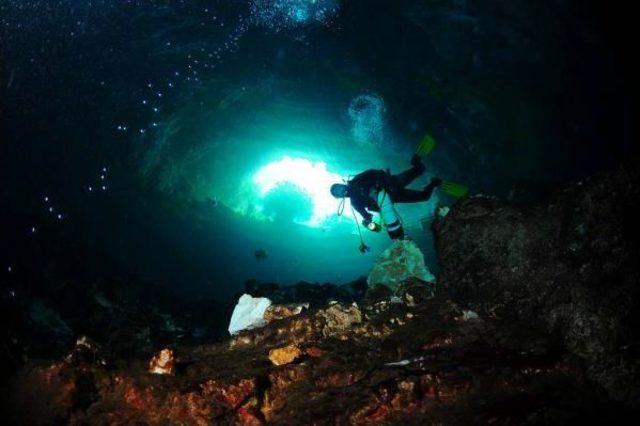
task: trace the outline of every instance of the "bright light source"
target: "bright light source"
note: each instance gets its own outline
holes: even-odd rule
[[[253,177],[253,182],[257,185],[259,195],[262,199],[271,191],[283,184],[291,184],[297,187],[313,201],[313,212],[311,217],[305,224],[309,226],[318,226],[329,217],[336,214],[338,202],[330,193],[329,189],[332,184],[342,182],[342,176],[328,171],[324,162],[315,162],[302,158],[295,158],[285,157],[280,160],[268,164],[261,168]]]

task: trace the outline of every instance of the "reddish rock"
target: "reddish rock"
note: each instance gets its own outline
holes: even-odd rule
[[[277,369],[269,374],[269,387],[265,393],[261,411],[265,419],[270,422],[280,420],[280,414],[279,412],[294,395],[289,392],[290,388],[296,384],[304,382],[309,379],[308,374],[304,367],[300,365],[291,365],[284,368]]]
[[[167,413],[163,417],[170,420],[176,424],[185,424],[203,426],[209,425],[213,414],[213,410],[209,401],[200,394],[194,392],[190,392],[185,394],[174,393],[169,397],[164,411]]]
[[[160,374],[162,375],[173,374],[174,370],[174,354],[173,350],[169,349],[163,349],[157,354],[153,357],[149,363],[149,372],[153,374]]]
[[[330,388],[332,387],[337,388],[350,386],[360,380],[365,376],[365,372],[362,371],[344,370],[331,373],[323,376],[316,381],[316,386],[320,388]]]
[[[210,380],[201,385],[202,391],[204,396],[220,403],[232,410],[236,410],[239,406],[255,393],[256,389],[256,379],[242,379],[236,384],[227,384],[214,380]]]
[[[305,349],[305,354],[311,357],[320,357],[323,355],[323,351],[319,348],[315,346],[313,346]]]
[[[39,419],[48,419],[52,421],[60,421],[71,416],[77,401],[77,387],[74,376],[73,371],[69,369],[65,363],[59,362],[49,366],[37,367],[23,375],[19,375],[15,378],[18,391],[15,392],[13,404],[19,413],[23,424],[37,423]]]
[[[245,426],[260,426],[264,424],[264,421],[262,420],[260,411],[256,407],[258,401],[249,401],[237,410],[237,419],[239,424]]]
[[[416,408],[419,400],[418,386],[416,377],[401,381],[397,386],[397,392],[391,402],[391,407],[395,410],[412,410]]]
[[[349,421],[351,424],[360,425],[372,425],[379,424],[384,421],[389,414],[391,410],[389,406],[381,402],[376,398],[372,398],[366,405],[350,416]]]

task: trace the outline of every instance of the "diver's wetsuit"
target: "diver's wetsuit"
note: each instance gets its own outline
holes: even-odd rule
[[[365,223],[370,223],[372,220],[372,215],[367,210],[378,212],[380,211],[377,201],[378,192],[384,189],[389,195],[392,203],[408,203],[424,201],[428,200],[437,184],[431,183],[425,187],[422,191],[404,188],[422,174],[425,172],[425,166],[420,162],[415,162],[411,168],[397,175],[390,175],[387,171],[370,169],[363,172],[355,176],[348,184],[348,188],[347,193],[351,200],[351,204],[354,208],[363,218]]]

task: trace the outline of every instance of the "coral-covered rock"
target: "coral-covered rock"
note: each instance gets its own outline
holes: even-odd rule
[[[325,326],[322,333],[326,336],[341,336],[352,328],[356,324],[360,323],[362,320],[362,315],[358,305],[354,303],[351,305],[347,306],[337,303],[335,303],[330,305],[327,309],[319,311],[317,316],[325,320]]]
[[[279,305],[272,305],[268,307],[264,313],[263,317],[265,321],[269,322],[282,319],[296,315],[300,314],[304,309],[309,309],[309,303],[305,303],[303,304]]]
[[[167,375],[168,374],[173,374],[174,370],[174,353],[172,349],[164,348],[150,360],[148,369],[150,373],[155,374]]]
[[[311,357],[321,357],[323,353],[322,349],[321,349],[316,346],[313,346],[306,348],[304,351],[305,354]]]

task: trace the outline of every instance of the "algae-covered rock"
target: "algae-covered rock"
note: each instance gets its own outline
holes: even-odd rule
[[[425,282],[435,282],[435,278],[426,266],[424,261],[424,257],[422,253],[415,243],[409,240],[397,240],[380,255],[369,275],[367,281],[369,287],[373,287],[378,284],[386,285],[395,292],[401,283],[411,278],[416,278]]]
[[[461,200],[444,219],[437,219],[433,225],[441,269],[439,283],[459,303],[483,317],[490,316],[514,324],[524,322],[546,330],[564,343],[568,349],[586,363],[589,377],[604,387],[611,396],[636,408],[640,407],[640,363],[633,349],[640,344],[638,323],[640,304],[638,263],[640,259],[637,238],[633,238],[640,197],[637,173],[629,169],[591,178],[568,186],[545,203],[526,207],[506,203],[492,197],[478,196]]]
[[[304,304],[276,305],[272,305],[267,308],[263,316],[265,321],[269,322],[282,319],[300,314],[304,310],[309,308],[309,303],[302,303]]]
[[[344,306],[338,303],[334,303],[324,310],[319,311],[317,316],[324,319],[325,323],[325,327],[322,333],[326,336],[340,335],[348,331],[355,324],[362,322],[362,315],[360,310],[356,303],[349,306]]]

